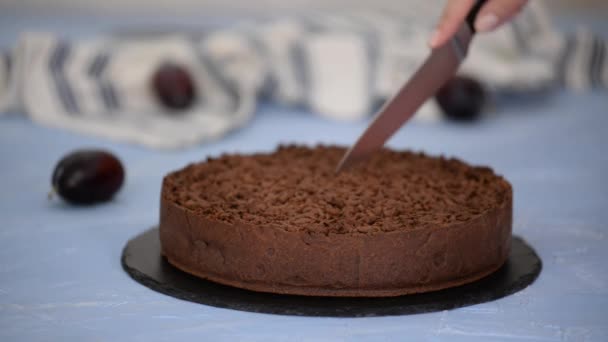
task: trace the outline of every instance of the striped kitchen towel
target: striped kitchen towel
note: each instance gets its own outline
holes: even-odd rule
[[[156,148],[178,148],[221,137],[229,131],[244,126],[254,114],[256,105],[261,100],[270,100],[286,105],[308,108],[312,113],[336,120],[357,120],[368,116],[410,76],[429,53],[426,42],[432,23],[423,23],[391,13],[358,13],[323,14],[235,24],[231,27],[200,32],[135,35],[109,35],[86,41],[67,41],[51,33],[24,33],[12,51],[0,55],[0,112],[21,112],[38,123],[122,141],[129,141]],[[570,36],[555,31],[540,1],[533,1],[513,23],[493,33],[478,37],[460,72],[477,78],[494,92],[536,93],[563,87],[579,91],[608,86],[608,69],[605,40],[584,29]],[[178,114],[166,109],[155,94],[151,80],[156,70],[166,62],[182,66],[192,77],[197,96],[195,104]],[[441,117],[434,101],[428,101],[416,116],[417,120],[435,120]]]

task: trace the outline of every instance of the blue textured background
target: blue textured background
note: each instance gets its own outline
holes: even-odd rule
[[[217,142],[177,152],[160,152],[36,126],[16,114],[0,118],[0,341],[51,341],[309,341],[362,340],[471,341],[503,340],[560,341],[608,341],[608,225],[608,153],[608,98],[606,92],[577,95],[561,93],[530,103],[512,104],[475,125],[460,125],[446,122],[434,125],[412,123],[399,132],[388,145],[398,148],[411,148],[458,157],[472,163],[491,166],[510,180],[515,190],[514,231],[533,245],[544,261],[544,269],[536,283],[519,293],[493,302],[445,312],[408,316],[351,319],[290,317],[232,311],[181,301],[149,290],[130,279],[120,267],[120,253],[126,241],[157,222],[160,184],[163,174],[189,162],[224,152],[270,151],[280,142],[329,143],[350,144],[362,130],[366,123],[341,124],[324,121],[308,113],[264,105],[250,126]],[[113,202],[90,208],[76,208],[46,198],[54,164],[67,151],[85,146],[105,147],[117,153],[127,166],[127,184]],[[10,44],[21,27],[58,28],[75,36],[114,25],[107,21],[88,26],[85,19],[67,26],[59,17],[12,17],[5,12],[0,18],[0,44]]]

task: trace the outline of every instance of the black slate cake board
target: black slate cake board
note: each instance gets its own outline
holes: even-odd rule
[[[123,268],[136,281],[154,290],[176,298],[217,307],[252,312],[287,315],[343,317],[364,317],[413,314],[446,310],[487,302],[510,295],[523,289],[535,281],[542,268],[542,262],[533,249],[521,238],[513,236],[511,254],[505,265],[493,274],[473,283],[449,289],[427,293],[384,298],[314,297],[273,294],[250,291],[223,285],[195,277],[179,270],[171,265],[161,255],[158,228],[152,228],[130,240],[123,250],[122,261]]]

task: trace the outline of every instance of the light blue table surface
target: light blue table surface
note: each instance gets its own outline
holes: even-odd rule
[[[37,126],[15,114],[0,119],[0,341],[401,341],[477,341],[500,340],[559,341],[608,341],[608,180],[608,99],[606,91],[583,94],[559,93],[542,100],[503,107],[494,115],[474,125],[461,125],[445,122],[434,125],[415,123],[407,126],[390,141],[391,147],[421,149],[430,153],[456,156],[472,163],[489,165],[509,179],[515,188],[514,233],[523,237],[537,250],[544,263],[543,272],[533,285],[514,295],[492,302],[449,311],[419,315],[366,318],[320,318],[268,315],[220,309],[178,300],[153,291],[133,281],[121,268],[120,257],[125,241],[157,223],[160,183],[164,174],[187,163],[224,152],[270,151],[280,142],[327,143],[349,144],[364,128],[364,122],[347,124],[326,121],[307,113],[267,105],[261,106],[251,125],[216,142],[176,152],[161,152]],[[112,203],[87,208],[75,208],[47,198],[52,170],[57,160],[69,150],[89,146],[111,149],[124,161],[127,171],[126,185]],[[36,23],[16,20],[5,15],[1,43],[10,42],[21,25]]]

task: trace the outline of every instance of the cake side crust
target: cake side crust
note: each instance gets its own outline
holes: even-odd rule
[[[450,225],[403,231],[380,232],[371,234],[313,234],[301,231],[291,232],[272,226],[252,226],[245,223],[230,224],[209,220],[163,197],[161,201],[160,235],[162,251],[171,264],[188,273],[220,283],[254,291],[313,296],[384,297],[433,291],[465,284],[487,276],[502,266],[510,253],[512,210],[512,196],[511,192],[501,206],[486,212],[469,221]]]

